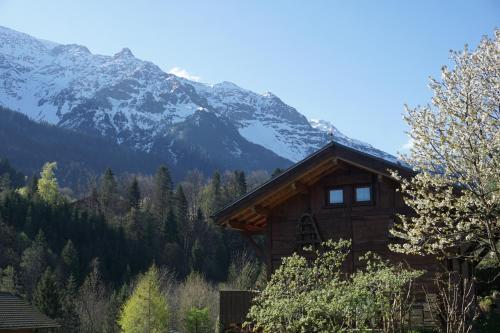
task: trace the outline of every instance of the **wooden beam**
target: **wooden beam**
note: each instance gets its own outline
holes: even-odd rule
[[[255,251],[257,255],[258,256],[264,260],[266,259],[265,256],[263,249],[258,245],[252,237],[252,235],[244,231],[240,233],[242,234],[242,236],[247,240]]]
[[[270,212],[269,208],[266,208],[261,205],[255,205],[252,207],[252,211],[255,215],[256,214],[263,216],[268,216]]]
[[[307,194],[309,193],[309,189],[306,185],[299,181],[296,181],[291,184],[292,191],[293,189],[296,193]]]
[[[242,231],[255,232],[263,231],[263,229],[253,225],[251,225],[237,221],[231,220],[228,223],[231,228]]]

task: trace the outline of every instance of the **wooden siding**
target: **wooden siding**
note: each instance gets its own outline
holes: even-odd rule
[[[400,193],[396,191],[399,184],[393,180],[378,175],[352,165],[344,164],[341,168],[337,168],[308,187],[308,192],[295,195],[271,210],[267,218],[268,251],[270,272],[274,271],[280,264],[282,257],[288,256],[301,247],[297,240],[297,229],[300,217],[305,213],[313,213],[321,239],[350,239],[352,243],[351,253],[344,267],[347,273],[359,268],[358,257],[368,251],[375,252],[393,262],[406,262],[415,268],[439,269],[439,265],[433,257],[407,256],[389,251],[388,244],[393,240],[389,231],[394,223],[397,213],[409,212],[402,199]],[[356,186],[370,186],[372,190],[372,201],[365,203],[357,203],[354,199],[354,193]],[[327,192],[329,188],[342,188],[344,192],[344,205],[329,205],[327,201]]]
[[[248,311],[250,309],[252,300],[257,293],[252,291],[236,290],[226,291],[220,291],[220,295],[219,297],[220,303],[219,307],[220,311],[219,318],[222,327],[227,328],[233,326],[239,326],[245,322]]]

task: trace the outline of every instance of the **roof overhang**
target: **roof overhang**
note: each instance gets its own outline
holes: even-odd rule
[[[352,165],[383,177],[392,178],[389,170],[397,170],[404,178],[415,174],[411,169],[401,164],[396,164],[340,144],[332,142],[308,157],[292,166],[279,175],[272,179],[213,214],[212,219],[218,224],[249,233],[262,233],[265,229],[267,222],[267,217],[271,209],[300,193],[307,194],[309,186],[314,184],[324,176],[347,164]]]

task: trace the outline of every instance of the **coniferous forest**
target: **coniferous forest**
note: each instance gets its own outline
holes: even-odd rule
[[[66,332],[119,332],[118,324],[130,319],[120,318],[122,310],[136,285],[151,283],[163,293],[169,294],[167,323],[169,327],[189,330],[190,321],[199,321],[213,331],[217,318],[217,290],[224,287],[245,288],[254,287],[265,275],[264,269],[238,234],[210,223],[209,216],[216,210],[269,178],[268,172],[254,172],[248,176],[239,171],[221,173],[215,172],[208,180],[197,170],[188,172],[185,179],[177,184],[173,183],[168,167],[161,165],[153,176],[124,174],[116,175],[108,168],[98,180],[88,185],[88,191],[77,199],[59,189],[55,173],[56,163],[46,163],[41,172],[28,178],[15,170],[5,158],[0,161],[0,289],[20,295],[51,318],[56,318]]]

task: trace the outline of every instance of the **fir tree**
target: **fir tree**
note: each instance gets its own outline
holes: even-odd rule
[[[117,196],[118,198],[117,191],[117,184],[112,170],[109,167],[105,172],[101,179],[100,192],[100,199],[101,205],[106,213],[113,212],[116,206]]]
[[[63,262],[66,274],[71,275],[77,280],[79,276],[79,260],[78,253],[71,240],[68,240],[61,252],[61,258]]]
[[[186,317],[184,319],[184,323],[188,333],[207,333],[212,332],[210,319],[209,312],[207,307],[201,308],[193,307],[186,313]]]
[[[246,177],[244,171],[239,171],[241,172],[236,171],[237,181],[237,194],[238,196],[242,196],[246,194],[247,190],[247,186]]]
[[[164,220],[168,212],[172,202],[172,196],[173,186],[171,176],[169,171],[166,166],[161,166],[157,171],[155,175],[154,181],[153,198],[152,196],[154,210],[160,220]]]
[[[13,294],[17,294],[19,290],[19,287],[16,272],[14,267],[12,266],[7,266],[6,268],[2,269],[0,269],[0,291],[12,293]]]
[[[172,242],[176,242],[178,239],[178,233],[176,217],[174,212],[173,209],[169,209],[167,216],[167,218],[165,219],[163,231],[164,233],[164,240],[169,243]]]
[[[64,333],[65,332],[69,332],[74,333],[78,332],[79,328],[79,319],[78,314],[76,308],[76,301],[78,294],[76,279],[71,274],[67,282],[61,298],[61,320]]]
[[[203,267],[203,263],[205,258],[204,252],[200,242],[199,239],[196,239],[191,250],[191,270],[194,271],[198,272],[202,272]]]
[[[20,264],[23,284],[29,299],[34,291],[36,285],[39,278],[47,268],[48,252],[48,248],[43,231],[40,230],[36,237],[34,242],[27,248],[23,252]]]
[[[56,281],[55,275],[49,267],[45,271],[36,287],[33,298],[33,302],[38,309],[49,317],[54,319],[56,318],[60,318],[61,314],[61,296]]]
[[[133,208],[138,209],[140,205],[141,194],[140,191],[138,182],[136,177],[134,177],[134,178],[128,189],[127,193],[128,201],[129,208]]]

